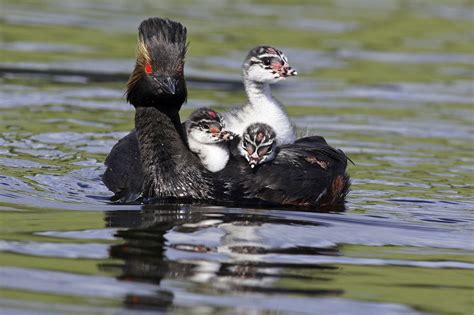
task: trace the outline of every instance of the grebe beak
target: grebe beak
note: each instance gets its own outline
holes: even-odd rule
[[[162,81],[160,85],[164,92],[168,94],[174,95],[176,92],[177,80],[170,77],[168,77]]]

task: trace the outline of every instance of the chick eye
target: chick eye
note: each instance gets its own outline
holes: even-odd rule
[[[271,63],[271,58],[267,57],[266,57],[262,59],[263,64],[267,66],[269,66]]]
[[[205,129],[209,129],[209,125],[205,123],[204,123],[200,125],[202,126],[201,127]]]

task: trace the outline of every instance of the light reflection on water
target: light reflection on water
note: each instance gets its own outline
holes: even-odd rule
[[[29,313],[147,314],[156,311],[212,313],[256,312],[364,314],[467,313],[471,285],[473,204],[472,195],[473,145],[472,107],[472,53],[438,49],[453,40],[464,42],[469,35],[460,32],[415,39],[411,33],[397,39],[408,49],[404,52],[395,46],[379,50],[357,38],[336,38],[366,28],[368,7],[383,16],[406,10],[419,17],[440,17],[461,23],[470,9],[461,0],[448,6],[429,3],[422,5],[396,1],[354,1],[350,9],[337,0],[331,6],[294,4],[291,8],[275,4],[226,3],[201,5],[185,2],[164,8],[162,3],[101,1],[49,1],[30,11],[7,0],[5,24],[83,26],[84,32],[92,30],[133,34],[139,21],[151,11],[176,17],[188,25],[190,36],[203,36],[191,44],[186,69],[190,99],[184,108],[183,117],[194,108],[205,106],[223,107],[244,102],[240,82],[240,65],[250,43],[238,44],[243,19],[230,19],[229,14],[248,17],[247,23],[263,33],[270,21],[283,32],[293,32],[288,41],[303,35],[300,30],[311,28],[324,38],[310,47],[304,43],[280,46],[301,75],[276,85],[274,93],[287,106],[301,135],[321,134],[333,145],[341,148],[357,163],[349,169],[354,184],[344,213],[318,213],[273,209],[248,209],[199,206],[168,206],[114,205],[107,202],[111,194],[100,181],[104,160],[111,147],[132,128],[133,110],[123,99],[123,83],[133,65],[132,48],[126,55],[97,57],[102,49],[74,42],[57,44],[13,38],[0,45],[0,50],[21,53],[66,54],[53,60],[25,59],[0,63],[0,68],[13,67],[20,71],[2,74],[0,90],[1,125],[0,144],[0,188],[2,223],[0,238],[0,274],[1,306],[8,314]],[[374,83],[359,63],[387,67],[397,79]],[[403,78],[396,68],[410,67],[433,74],[429,80]],[[213,47],[218,43],[226,49],[202,53],[201,41]],[[220,31],[219,25],[240,28]],[[279,39],[268,34],[268,44]],[[44,73],[51,70],[62,72],[52,75]],[[97,78],[107,74],[105,83]]]

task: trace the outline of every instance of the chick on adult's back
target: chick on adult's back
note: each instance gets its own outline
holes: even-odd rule
[[[235,134],[225,129],[225,124],[220,114],[213,110],[208,108],[199,108],[193,112],[185,123],[188,145],[191,151],[198,155],[202,163],[209,171],[214,172],[222,170],[226,165],[229,158],[229,142],[234,138]]]
[[[250,124],[258,122],[265,123],[272,127],[275,131],[277,136],[276,140],[278,144],[282,144],[293,143],[295,139],[295,133],[294,128],[283,105],[271,94],[270,84],[278,82],[288,77],[297,75],[297,72],[290,66],[286,57],[281,51],[275,48],[267,46],[258,46],[249,52],[243,64],[243,78],[245,89],[248,99],[248,104],[242,107],[223,113],[228,129],[242,136],[244,131]]]

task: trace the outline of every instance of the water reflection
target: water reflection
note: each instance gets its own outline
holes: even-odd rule
[[[139,211],[112,211],[105,213],[106,227],[119,229],[115,237],[125,240],[123,244],[110,247],[110,257],[122,260],[121,264],[104,264],[100,267],[109,271],[119,271],[118,279],[126,281],[145,282],[160,285],[160,290],[153,296],[128,295],[123,302],[130,307],[147,308],[151,307],[166,308],[174,304],[175,293],[184,287],[191,293],[212,296],[216,299],[212,304],[218,304],[219,296],[228,294],[237,295],[255,291],[261,294],[295,294],[299,296],[339,296],[344,290],[319,288],[289,287],[281,284],[281,281],[313,281],[326,282],[332,279],[326,275],[317,276],[319,271],[330,270],[337,271],[337,267],[326,265],[291,264],[291,271],[285,270],[289,265],[283,263],[262,261],[259,257],[283,254],[288,255],[321,255],[338,256],[339,252],[337,246],[314,247],[308,246],[273,246],[265,242],[256,231],[263,225],[288,225],[309,226],[313,228],[328,226],[328,223],[293,220],[285,220],[276,216],[260,215],[253,213],[228,213],[217,207],[163,206],[155,206]],[[294,272],[299,269],[313,270],[316,275],[307,275]],[[178,305],[184,301],[178,300]]]
[[[379,286],[386,286],[390,293],[420,290],[417,275],[422,269],[428,275],[444,274],[443,286],[456,285],[456,273],[464,274],[474,269],[474,265],[463,258],[463,251],[454,251],[470,247],[467,233],[453,229],[408,223],[394,222],[389,218],[372,216],[367,217],[309,212],[181,205],[148,205],[139,210],[106,211],[105,216],[105,231],[115,231],[115,238],[122,242],[109,247],[109,262],[99,264],[100,270],[116,276],[119,285],[134,287],[151,286],[151,290],[144,291],[130,290],[122,295],[124,307],[135,311],[181,309],[192,312],[196,303],[207,309],[204,313],[220,312],[231,313],[237,309],[251,309],[260,314],[270,311],[286,311],[307,313],[322,312],[343,312],[355,308],[354,314],[381,313],[387,314],[416,313],[405,306],[376,302],[362,302],[352,299],[368,290],[376,297]],[[402,247],[391,249],[384,245],[417,246],[416,259]],[[367,247],[361,247],[360,253],[354,246],[384,246],[379,252],[369,253]],[[440,280],[425,288],[430,294],[439,289]],[[430,259],[438,255],[453,255],[451,260]],[[405,279],[401,285],[391,276]],[[373,287],[366,285],[373,282]]]

